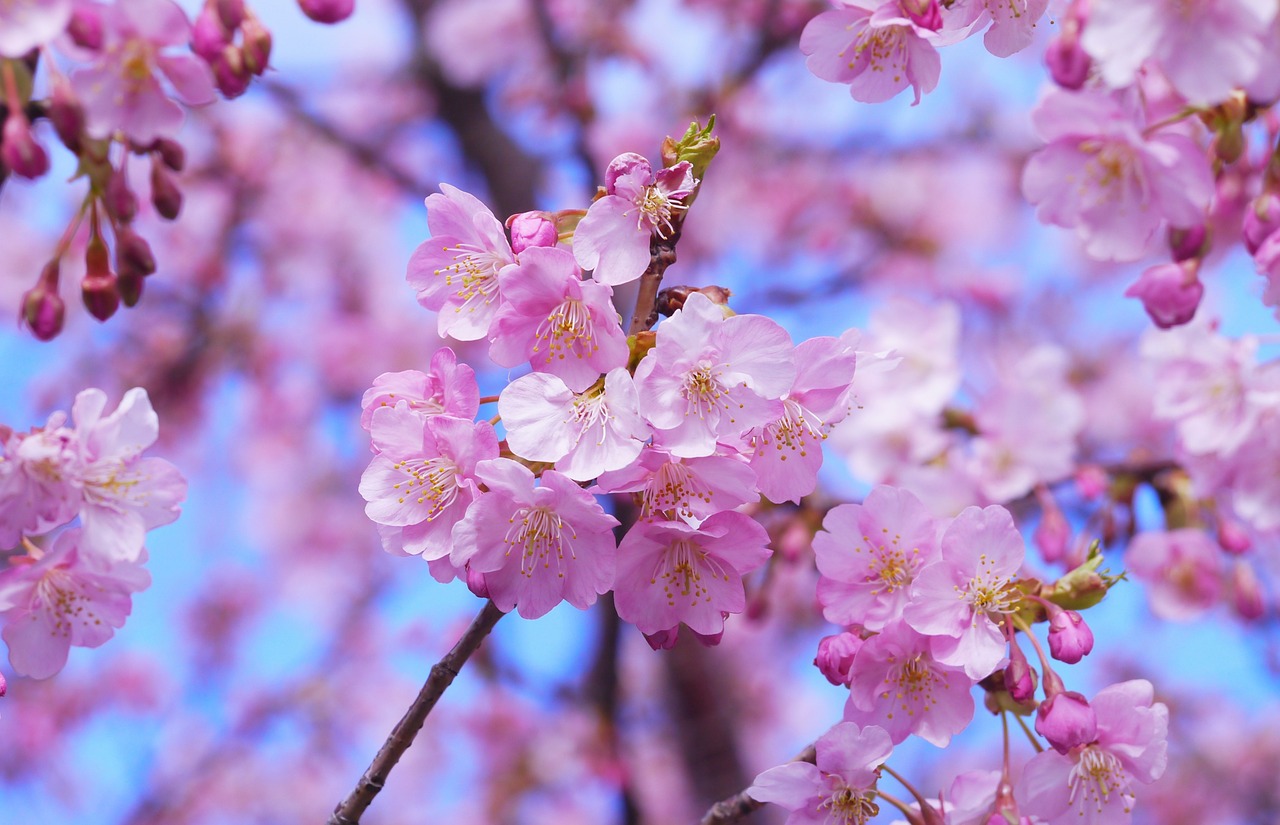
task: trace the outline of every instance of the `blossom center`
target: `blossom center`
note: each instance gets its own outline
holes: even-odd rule
[[[642,231],[648,230],[655,231],[660,238],[668,239],[675,230],[671,221],[673,212],[682,212],[688,208],[685,204],[675,201],[655,185],[646,187],[636,202],[638,209],[637,228]]]
[[[53,619],[51,635],[67,637],[71,634],[74,623],[79,622],[85,626],[102,624],[101,619],[93,612],[91,599],[84,594],[74,578],[60,568],[56,567],[46,572],[35,587],[36,601],[52,613]],[[37,617],[34,610],[31,615],[32,621]]]
[[[686,401],[686,415],[693,413],[702,419],[715,408],[729,409],[728,391],[720,381],[718,372],[713,366],[704,363],[690,372],[686,378],[682,393]]]
[[[534,354],[541,352],[546,344],[545,362],[550,363],[555,359],[563,360],[569,352],[575,352],[579,359],[599,349],[595,339],[594,320],[590,311],[582,300],[567,299],[555,307],[537,328],[535,336]]]
[[[695,517],[691,505],[696,498],[710,505],[712,498],[710,487],[701,481],[699,477],[682,463],[668,462],[660,466],[642,493],[642,517],[647,518],[656,513],[673,510],[680,516],[690,518]]]
[[[996,562],[984,553],[979,555],[977,572],[966,584],[964,588],[955,586],[960,598],[966,601],[972,606],[975,615],[989,613],[1006,614],[1015,612],[1019,601],[1019,596],[1009,576],[996,574],[995,569]]]
[[[539,565],[544,569],[549,569],[554,562],[557,569],[557,577],[563,578],[565,574],[566,552],[570,559],[576,558],[571,539],[576,536],[571,526],[564,523],[554,510],[546,506],[519,508],[509,520],[511,526],[508,530],[504,540],[508,546],[507,555],[518,549],[521,554],[521,574],[531,578]]]
[[[752,435],[751,444],[756,450],[756,455],[762,458],[765,454],[765,448],[772,443],[777,451],[799,452],[800,457],[806,457],[812,443],[819,442],[827,438],[825,422],[793,400],[785,399],[783,415],[760,430],[759,435]],[[788,457],[784,454],[778,457],[784,461]]]
[[[409,481],[395,483],[392,488],[401,491],[397,501],[403,505],[407,497],[416,497],[417,504],[431,503],[424,521],[431,522],[455,502],[459,488],[456,479],[459,469],[452,459],[445,456],[438,456],[433,458],[404,460],[393,463],[393,468],[409,475]]]
[[[651,584],[655,584],[660,580],[669,605],[674,606],[677,598],[688,599],[691,606],[696,606],[699,601],[711,602],[710,590],[703,582],[703,574],[728,581],[730,577],[722,563],[714,557],[707,554],[698,544],[686,539],[675,540],[659,557],[651,577]]]
[[[864,825],[879,813],[879,806],[874,802],[875,790],[855,789],[841,783],[831,796],[825,798],[818,806],[819,811],[826,811],[827,821],[835,825]]]
[[[443,269],[434,270],[434,276],[444,276],[446,287],[456,287],[455,294],[462,304],[455,308],[455,312],[467,311],[474,312],[479,306],[491,304],[498,291],[498,271],[509,262],[502,259],[488,250],[470,244],[462,243],[455,247],[443,247],[444,252],[455,251],[453,262]]]
[[[1079,759],[1068,776],[1071,804],[1091,805],[1100,813],[1114,794],[1118,795],[1126,814],[1130,811],[1134,797],[1130,791],[1128,778],[1117,756],[1096,746],[1086,746],[1080,754]]]

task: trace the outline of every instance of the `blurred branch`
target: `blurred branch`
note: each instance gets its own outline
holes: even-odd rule
[[[744,790],[711,806],[698,825],[726,825],[737,822],[742,818],[760,808],[765,804],[754,799]],[[814,745],[810,745],[791,762],[803,762],[814,763],[816,759],[816,750]]]
[[[491,600],[487,602],[456,644],[431,670],[428,678],[409,709],[395,727],[351,793],[335,809],[327,825],[357,825],[363,813],[384,786],[389,773],[412,743],[430,712],[466,662],[504,614]]]

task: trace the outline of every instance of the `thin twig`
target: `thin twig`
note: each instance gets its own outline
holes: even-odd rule
[[[733,796],[716,803],[709,809],[700,822],[700,825],[728,825],[763,807],[765,803],[760,802],[747,795],[748,791],[744,790]],[[810,745],[791,762],[803,762],[814,763],[816,759],[816,749],[814,745]]]
[[[336,808],[326,825],[357,825],[363,813],[383,787],[391,770],[410,746],[436,703],[470,657],[504,614],[489,600],[456,644],[431,670],[429,676],[413,703],[391,733],[352,792]]]

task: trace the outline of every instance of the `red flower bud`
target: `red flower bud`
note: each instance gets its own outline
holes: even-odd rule
[[[95,4],[80,4],[76,6],[66,30],[71,39],[80,47],[93,51],[97,51],[102,48],[104,38],[101,11],[102,7]]]
[[[156,265],[153,253],[146,240],[127,227],[122,227],[118,235],[116,252],[119,277],[131,276],[144,277],[156,272]],[[127,300],[126,305],[132,306]]]
[[[48,115],[60,140],[67,149],[78,155],[82,151],[85,122],[85,114],[81,105],[66,77],[60,74],[53,74],[51,80],[51,101]]]
[[[58,292],[58,262],[54,260],[45,265],[40,278],[35,286],[24,294],[22,306],[22,320],[38,340],[45,341],[51,340],[59,334],[63,325],[65,314],[65,304]]]
[[[0,162],[17,175],[33,179],[44,175],[49,169],[48,155],[40,144],[34,139],[29,121],[21,111],[10,111],[3,128],[3,140],[0,144]]]
[[[355,0],[298,0],[300,8],[308,17],[317,22],[329,24],[340,22],[350,16],[354,12]]]
[[[151,200],[160,216],[168,220],[173,220],[177,218],[181,210],[183,197],[171,175],[167,173],[161,163],[153,161],[150,179],[151,187]]]
[[[106,247],[99,237],[95,236],[91,240],[86,251],[86,274],[81,284],[83,302],[91,315],[101,321],[105,321],[113,315],[118,308],[120,299],[116,284],[116,277],[109,267],[108,255]]]
[[[128,224],[136,215],[138,207],[137,197],[130,188],[123,170],[117,170],[112,173],[106,185],[104,194],[103,203],[107,210],[120,223]]]

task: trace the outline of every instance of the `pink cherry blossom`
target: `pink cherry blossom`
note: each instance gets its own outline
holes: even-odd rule
[[[424,416],[445,415],[465,419],[474,419],[479,409],[479,393],[473,369],[465,363],[459,364],[452,348],[445,347],[436,351],[431,360],[429,373],[413,370],[379,375],[362,398],[361,426],[368,432],[375,410],[383,407],[394,406],[403,401],[413,410]]]
[[[1164,773],[1167,761],[1168,708],[1162,703],[1153,702],[1153,686],[1145,680],[1134,680],[1110,686],[1100,691],[1091,703],[1096,719],[1096,739],[1065,754],[1048,749],[1029,760],[1015,788],[1015,794],[1023,814],[1038,816],[1049,825],[1122,825],[1129,822],[1136,799],[1134,783],[1150,784]]]
[[[1202,0],[1190,3],[1173,0],[1091,0],[1089,18],[1082,37],[1082,46],[1099,65],[1104,82],[1116,88],[1134,84],[1140,67],[1150,58],[1157,62],[1176,90],[1192,104],[1216,104],[1227,98],[1235,88],[1253,80],[1261,66],[1269,25],[1276,16],[1276,5],[1268,0]]]
[[[974,680],[982,679],[996,669],[1005,655],[1006,641],[1002,629],[1005,615],[1016,609],[1020,596],[1012,584],[1025,556],[1025,547],[1008,511],[998,505],[984,508],[968,507],[946,528],[941,540],[942,559],[923,568],[912,583],[910,600],[904,609],[904,618],[913,629],[934,637],[934,652],[939,662],[963,667],[967,675]]]
[[[642,360],[635,373],[642,415],[660,432],[661,443],[675,455],[689,457],[712,455],[718,439],[731,440],[779,415],[782,406],[778,399],[793,385],[796,373],[794,350],[789,335],[777,324],[764,316],[742,315],[726,318],[720,308],[700,293],[693,293],[678,311],[658,327],[655,346]]]
[[[443,415],[422,418],[403,400],[393,407],[378,407],[372,416],[371,434],[376,454],[361,478],[359,492],[367,502],[366,515],[377,524],[400,529],[390,546],[429,561],[442,558],[452,551],[451,533],[478,494],[475,474],[477,462],[498,457],[498,441],[491,425]]]
[[[583,610],[614,585],[616,545],[612,530],[620,522],[604,512],[593,496],[561,473],[549,469],[541,475],[541,485],[535,487],[533,473],[515,461],[501,458],[478,463],[475,474],[490,490],[477,498],[454,530],[451,562],[458,567],[469,565],[471,570],[482,574],[493,603],[506,612],[516,607],[522,617],[532,619],[544,615],[563,600]]]
[[[448,184],[441,184],[441,194],[431,194],[425,200],[431,238],[419,245],[411,256],[405,280],[416,290],[419,304],[438,313],[437,321],[440,335],[468,341],[486,337],[501,302],[498,274],[516,262],[501,224],[484,204],[472,195]]]
[[[991,54],[1000,57],[1007,57],[1021,51],[1031,44],[1037,27],[1049,4],[1049,0],[977,0],[967,5],[980,9],[991,23],[984,36],[984,45]],[[978,28],[984,24],[985,19],[978,19]]]
[[[903,10],[898,0],[835,0],[836,9],[820,14],[806,25],[800,40],[801,51],[808,56],[807,65],[810,71],[821,79],[850,85],[850,94],[855,100],[872,103],[888,100],[910,85],[913,90],[915,105],[920,102],[922,94],[933,90],[940,76],[941,60],[930,39],[934,33],[912,20]]]
[[[207,64],[189,52],[171,54],[164,51],[170,47],[185,46],[190,38],[191,27],[183,10],[170,0],[120,0],[101,10],[105,39],[94,63],[73,73],[72,85],[85,110],[87,131],[94,137],[106,138],[119,129],[140,145],[147,145],[157,138],[175,136],[183,120],[182,108],[167,96],[154,72],[163,74],[183,101],[191,105],[207,104],[215,100],[213,80]]]
[[[776,804],[792,812],[785,825],[818,825],[822,823],[839,823],[843,825],[865,825],[880,812],[875,799],[879,768],[892,752],[892,744],[885,730],[875,726],[861,728],[852,722],[843,722],[834,726],[815,743],[815,763],[794,762],[772,768],[757,776],[747,791],[748,796],[758,801]]]
[[[73,529],[60,533],[47,551],[0,571],[0,620],[4,623],[3,638],[9,648],[10,662],[19,673],[39,679],[49,678],[64,667],[70,646],[97,647],[109,639],[131,613],[131,594],[149,587],[150,576],[139,562],[145,561],[145,551],[137,562],[107,560],[80,551],[81,529]]]
[[[1184,528],[1170,531],[1149,531],[1138,534],[1128,545],[1124,557],[1126,569],[1147,585],[1152,611],[1161,618],[1183,621],[1194,619],[1217,604],[1222,591],[1223,561],[1222,554],[1215,541],[1202,529]]]
[[[34,535],[41,534],[69,521],[77,514],[81,502],[79,450],[75,433],[65,426],[66,414],[58,411],[52,415],[45,426],[29,434],[11,433],[0,447],[0,548],[17,547],[23,534]]]
[[[947,747],[952,736],[962,731],[973,718],[974,704],[971,692],[974,682],[960,668],[939,663],[930,652],[930,638],[914,631],[900,621],[894,621],[864,643],[859,650],[852,669],[849,698],[844,711],[844,719],[863,725],[874,724],[883,727],[896,745],[913,734],[939,747]]]
[[[831,684],[847,686],[854,675],[853,667],[857,652],[865,642],[860,635],[847,631],[839,634],[823,637],[819,642],[814,664]]]
[[[1204,152],[1185,136],[1168,129],[1146,130],[1136,103],[1096,90],[1073,92],[1052,90],[1031,114],[1037,131],[1049,144],[1031,156],[1023,172],[1022,189],[1043,222],[1076,229],[1088,255],[1099,260],[1133,260],[1144,255],[1162,226],[1189,227],[1201,224],[1215,189]]]
[[[923,567],[941,558],[938,541],[939,525],[915,495],[908,491],[886,486],[877,486],[861,504],[842,504],[835,507],[825,517],[822,530],[814,536],[813,546],[820,575],[817,594],[827,620],[840,625],[861,625],[870,630],[878,630],[901,617],[913,581]]]
[[[0,57],[19,58],[36,47],[49,43],[65,29],[71,17],[72,7],[71,0],[0,0]]]
[[[528,360],[535,371],[556,374],[574,392],[586,391],[603,373],[626,364],[629,351],[618,314],[611,301],[612,288],[593,281],[583,281],[572,256],[560,248],[532,247],[523,252],[518,266],[504,270],[500,278],[501,288],[506,302],[495,319],[490,357],[501,366],[514,367]]]
[[[637,492],[641,499],[641,518],[699,522],[720,511],[728,510],[759,499],[755,474],[737,454],[720,454],[691,458],[675,457],[659,446],[646,446],[634,463],[617,471],[602,474],[598,480],[600,492]]]
[[[1174,263],[1168,263],[1145,269],[1138,281],[1127,287],[1124,296],[1141,299],[1145,310],[1155,324],[1163,330],[1191,322],[1203,296],[1204,288],[1197,276],[1198,267]]]
[[[638,414],[636,392],[632,378],[625,368],[619,367],[609,371],[603,382],[583,393],[573,393],[558,376],[534,372],[513,382],[501,393],[498,409],[507,430],[508,445],[516,455],[532,461],[553,462],[558,471],[577,481],[589,481],[604,472],[625,468],[638,456],[650,434],[648,426]]]
[[[723,631],[725,614],[742,612],[747,606],[741,577],[761,565],[770,555],[768,534],[761,525],[742,513],[728,511],[714,514],[696,528],[681,522],[640,522],[629,531],[618,548],[618,579],[615,588],[615,603],[619,616],[647,635],[673,629],[682,622],[697,634],[712,635]]]
[[[602,284],[619,285],[639,278],[647,268],[650,260],[650,240],[655,235],[665,239],[674,232],[673,218],[687,208],[681,200],[693,192],[697,184],[688,161],[654,172],[648,160],[636,153],[625,153],[611,161],[605,172],[605,187],[607,194],[594,202],[575,230],[573,240],[574,257],[583,269],[594,270],[593,277]]]

